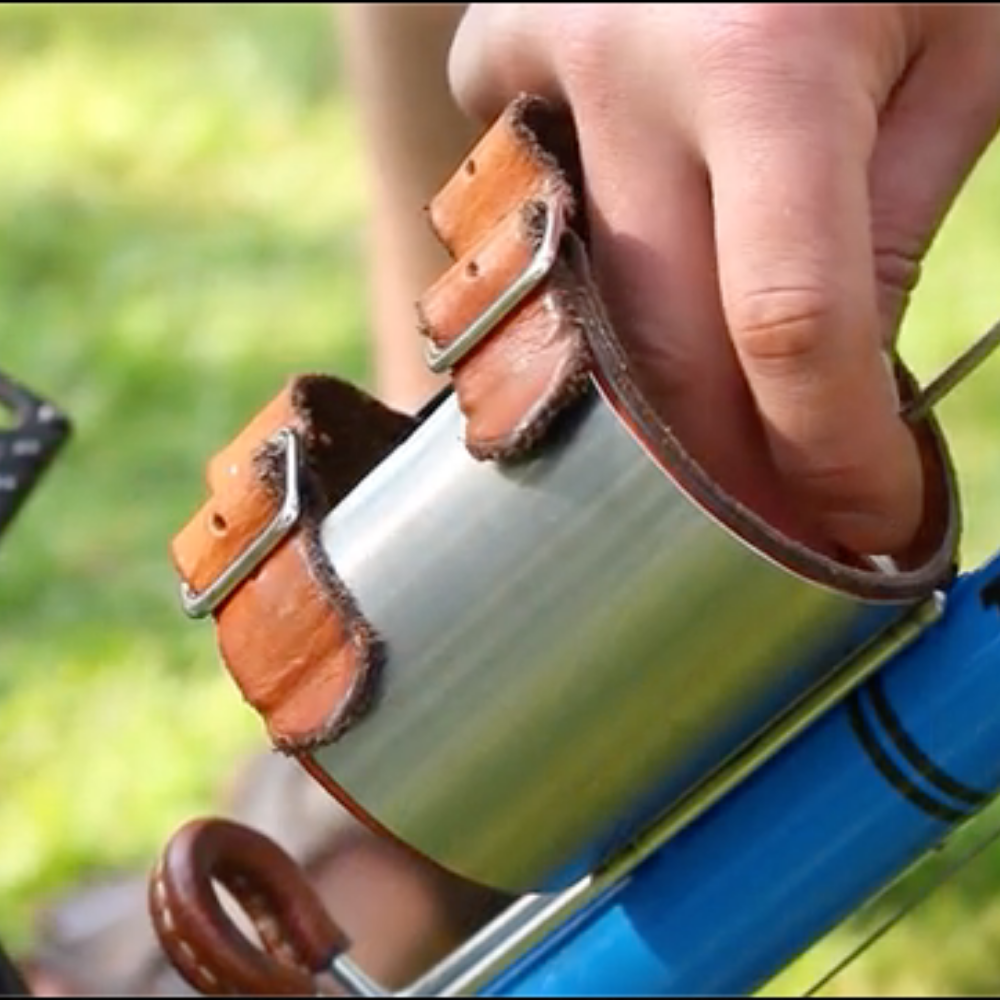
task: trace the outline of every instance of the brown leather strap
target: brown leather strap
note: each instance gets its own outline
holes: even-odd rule
[[[291,534],[214,611],[222,657],[247,701],[264,717],[274,746],[290,753],[335,737],[365,710],[370,698],[380,648],[375,635],[323,556],[318,529],[324,515],[414,427],[413,419],[390,410],[348,383],[324,376],[302,376],[294,379],[209,465],[207,477],[211,498],[175,538],[170,551],[181,578],[194,592],[201,593],[240,556],[276,515],[288,485],[284,480],[284,456],[275,449],[274,434],[283,427],[296,432],[303,454],[299,470],[302,513]]]
[[[153,924],[162,947],[180,973],[196,989],[208,995],[308,995],[316,993],[316,976],[328,972],[334,959],[350,946],[344,934],[334,925],[295,862],[270,839],[245,826],[222,819],[205,819],[187,823],[171,838],[150,880],[149,907]],[[251,920],[265,951],[253,945],[227,916],[213,886],[213,880],[226,888]]]
[[[525,97],[515,102],[488,132],[430,204],[429,221],[456,263],[424,294],[417,307],[421,332],[439,349],[450,344],[509,289],[527,269],[538,250],[547,224],[560,233],[579,220],[578,170],[574,134],[565,116],[552,114],[542,102]],[[476,458],[509,459],[518,457],[539,442],[557,414],[579,396],[587,385],[591,365],[581,318],[573,313],[574,293],[580,282],[559,259],[548,279],[452,371],[459,402],[467,421],[466,444]]]

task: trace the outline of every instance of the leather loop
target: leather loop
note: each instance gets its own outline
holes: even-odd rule
[[[149,881],[149,904],[152,921],[162,947],[180,973],[195,988],[204,994],[299,995],[316,993],[315,976],[328,971],[333,960],[350,946],[345,936],[331,920],[295,862],[274,842],[252,829],[224,819],[202,819],[187,823],[173,835]],[[218,882],[229,891],[252,922],[265,950],[255,947],[225,913],[212,882]]]

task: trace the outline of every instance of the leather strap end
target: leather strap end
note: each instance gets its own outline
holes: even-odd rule
[[[432,229],[454,259],[463,256],[507,216],[529,201],[561,197],[571,219],[578,208],[574,192],[582,176],[575,132],[571,121],[538,96],[521,94],[509,104],[501,115],[479,140],[451,177],[432,199],[426,210]]]
[[[202,592],[237,558],[264,529],[277,512],[281,501],[257,465],[266,442],[282,427],[295,427],[297,421],[291,401],[292,387],[290,382],[229,444],[209,461],[205,477],[211,496],[172,540],[170,550],[172,562],[181,579],[194,591]]]
[[[451,346],[511,292],[539,262],[544,233],[550,226],[559,242],[578,212],[572,177],[579,169],[571,123],[538,98],[523,95],[513,102],[489,130],[429,206],[430,223],[456,262],[423,296],[417,306],[420,332],[439,350]],[[550,275],[498,320],[489,334],[454,365],[452,372],[458,403],[466,419],[466,444],[471,454],[478,459],[513,460],[525,456],[541,441],[557,416],[583,391],[591,365],[583,330],[560,301],[560,282]]]
[[[292,530],[214,609],[223,660],[245,698],[263,718],[275,748],[292,754],[336,739],[362,715],[372,700],[380,655],[378,638],[326,559],[320,540],[321,518],[408,434],[415,423],[347,383],[324,375],[295,377],[208,465],[209,499],[172,541],[171,556],[182,579],[198,594],[220,577],[272,521],[289,489],[298,488],[301,512]],[[294,483],[286,483],[284,450],[276,448],[274,436],[281,428],[293,431],[302,453]]]

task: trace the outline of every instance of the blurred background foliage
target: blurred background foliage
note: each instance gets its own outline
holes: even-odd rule
[[[264,746],[260,727],[218,667],[211,628],[182,618],[165,545],[203,497],[202,462],[296,371],[320,370],[369,383],[364,229],[367,201],[349,100],[343,91],[333,11],[318,4],[20,4],[0,3],[0,367],[58,402],[75,420],[76,437],[2,543],[0,582],[0,937],[16,949],[31,943],[33,913],[52,893],[125,865],[144,869],[178,823],[214,807],[243,752]],[[827,993],[927,994],[1000,991],[1000,850],[996,848],[935,896],[837,980]],[[1000,312],[1000,148],[994,148],[976,171],[932,251],[902,337],[902,353],[925,380]],[[939,408],[952,444],[966,501],[965,563],[974,566],[1000,542],[1000,369],[995,364]],[[829,936],[768,989],[798,991],[885,913],[882,902]],[[927,876],[925,864],[893,891],[890,901]]]

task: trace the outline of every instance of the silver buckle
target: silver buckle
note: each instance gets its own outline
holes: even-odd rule
[[[280,509],[264,529],[209,586],[200,592],[194,592],[186,582],[181,582],[180,593],[183,610],[190,618],[202,618],[211,613],[270,553],[286,536],[297,521],[301,512],[299,481],[299,442],[295,433],[288,427],[279,430],[271,440],[284,446],[286,460],[284,497]]]
[[[430,340],[425,349],[425,360],[428,367],[433,373],[441,373],[451,368],[477,345],[545,278],[555,262],[563,229],[563,212],[554,210],[551,205],[546,205],[546,225],[540,245],[528,266],[512,284],[450,344],[440,349]]]

